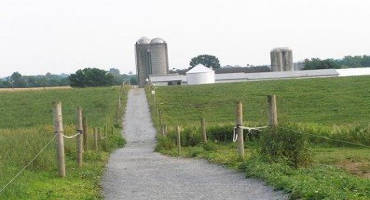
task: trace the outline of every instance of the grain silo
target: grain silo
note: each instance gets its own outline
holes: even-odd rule
[[[288,48],[275,48],[270,52],[271,60],[271,69],[273,72],[280,71],[292,71],[294,70],[293,63],[293,57],[292,50]]]
[[[142,37],[137,41],[135,45],[136,61],[137,75],[137,79],[139,87],[144,87],[146,83],[146,79],[147,79],[149,74],[151,74],[151,68],[150,43],[150,39],[146,38],[147,37]]]
[[[159,38],[155,38],[150,41],[151,60],[151,64],[152,70],[151,74],[156,75],[164,75],[168,74],[169,67],[168,62],[168,57],[167,44],[163,39]]]
[[[206,84],[215,83],[215,74],[214,70],[211,69],[200,64],[198,65],[197,65],[188,71],[186,72],[186,76],[187,84],[189,85]]]
[[[136,59],[137,76],[138,82],[139,87],[144,87],[147,79],[151,74],[156,75],[164,75],[168,74],[169,68],[168,61],[168,57],[167,44],[164,40],[159,38],[155,38],[151,40],[145,37],[143,37],[137,41],[135,45]]]

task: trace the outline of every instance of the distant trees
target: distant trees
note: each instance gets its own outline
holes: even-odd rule
[[[19,88],[38,87],[59,86],[64,86],[69,85],[69,81],[67,75],[55,75],[48,73],[46,75],[24,76],[22,75],[18,72],[14,72],[11,76],[1,79],[0,80],[0,88]]]
[[[192,58],[190,64],[191,68],[199,64],[203,64],[205,66],[209,68],[217,69],[221,67],[219,60],[216,56],[210,55],[206,55],[200,55],[196,57]]]
[[[330,69],[347,68],[368,67],[370,67],[370,56],[364,55],[362,56],[346,56],[342,59],[328,59],[322,60],[318,58],[305,59],[304,64],[304,70],[317,69]]]
[[[347,68],[364,67],[370,67],[370,56],[364,55],[362,56],[346,56],[342,59],[337,60],[338,64],[342,66],[343,68]]]
[[[80,70],[82,69],[77,70],[75,74],[71,74],[69,77],[71,87],[90,87],[105,86],[109,86],[114,85],[114,76],[110,73],[104,70],[103,70],[96,68],[83,68],[85,69]]]
[[[22,76],[19,72],[15,72],[10,76],[9,80],[11,87],[22,88],[26,87],[27,83],[26,82]]]
[[[338,69],[342,67],[335,61],[336,60],[330,59],[322,60],[318,58],[314,58],[310,59],[305,59],[304,64],[304,70],[324,69]]]

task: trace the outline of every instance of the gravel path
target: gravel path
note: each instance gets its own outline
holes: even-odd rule
[[[195,159],[180,159],[167,157],[153,151],[155,144],[155,132],[151,120],[147,102],[143,89],[132,89],[129,93],[128,101],[124,124],[125,130],[125,136],[127,143],[125,147],[114,152],[111,156],[105,173],[102,181],[103,189],[103,194],[105,199],[120,200],[118,199],[131,200],[195,200],[199,199],[220,200],[225,200],[230,199],[237,200],[246,199],[255,200],[286,199],[286,196],[279,192],[274,191],[271,187],[266,186],[260,181],[253,179],[246,179],[244,174],[233,171],[216,165],[210,164],[207,161]]]

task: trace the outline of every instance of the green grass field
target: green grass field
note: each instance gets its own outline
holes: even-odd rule
[[[333,78],[304,79],[263,81],[190,86],[158,87],[156,92],[160,110],[162,110],[164,119],[170,126],[179,123],[198,123],[200,117],[204,116],[208,121],[217,123],[234,122],[235,118],[235,103],[239,100],[243,102],[244,106],[244,117],[246,121],[258,122],[262,124],[267,124],[267,110],[266,95],[275,94],[278,96],[278,103],[279,121],[283,123],[291,122],[308,123],[316,123],[324,125],[363,124],[367,125],[370,121],[370,77],[367,76],[363,77]]]
[[[81,105],[87,118],[89,128],[88,151],[84,153],[84,164],[82,168],[78,168],[76,162],[76,139],[65,139],[66,167],[66,178],[57,177],[55,146],[54,140],[45,150],[19,177],[0,194],[0,199],[101,199],[99,181],[110,152],[114,149],[124,144],[121,134],[120,119],[115,118],[121,115],[123,110],[117,110],[119,96],[122,95],[122,104],[126,103],[126,92],[120,93],[120,87],[109,87],[105,88],[96,88],[53,90],[6,92],[0,92],[0,167],[0,189],[24,166],[28,163],[53,136],[53,126],[52,101],[61,100],[63,108],[63,118],[66,135],[71,135],[75,133],[76,108]],[[99,152],[93,151],[92,127],[99,127],[107,133],[107,137],[101,143]]]
[[[340,142],[334,142],[326,138],[342,140],[357,144],[370,146],[370,76],[358,77],[307,79],[264,81],[190,86],[156,87],[156,99],[163,121],[169,128],[169,139],[158,135],[158,143],[157,150],[163,153],[176,156],[174,125],[179,125],[184,127],[182,156],[204,158],[212,162],[219,163],[234,168],[245,170],[247,175],[263,179],[268,183],[291,194],[291,199],[370,199],[370,149]],[[235,122],[235,107],[237,101],[242,101],[244,108],[244,124],[249,125],[268,125],[266,96],[275,93],[278,97],[279,125],[313,135],[308,135],[313,162],[309,166],[296,169],[288,166],[284,163],[271,163],[259,158],[258,152],[259,146],[258,138],[246,143],[247,160],[243,161],[238,158],[235,144],[231,143],[232,126]],[[209,137],[212,145],[205,146],[201,143],[199,127],[201,116],[207,119]],[[159,122],[153,103],[152,95],[148,92],[148,98],[152,105],[152,115],[157,126]]]

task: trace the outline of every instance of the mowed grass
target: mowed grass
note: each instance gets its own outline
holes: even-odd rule
[[[0,119],[0,190],[20,170],[50,141],[52,142],[29,167],[11,184],[0,194],[0,199],[101,199],[100,179],[110,152],[114,149],[123,145],[124,141],[121,136],[121,131],[116,117],[121,115],[126,101],[126,94],[115,87],[91,88],[79,89],[0,92],[0,108],[1,112]],[[52,101],[61,101],[63,108],[63,118],[66,136],[75,134],[76,107],[81,105],[87,118],[89,127],[88,151],[84,153],[84,163],[82,168],[78,168],[76,162],[76,139],[65,139],[66,169],[67,176],[63,178],[57,177],[55,143],[52,139],[54,134],[53,126]],[[100,127],[106,134],[106,139],[101,141],[98,153],[93,148],[92,127]],[[121,94],[123,105],[118,111],[118,99]]]
[[[75,124],[76,110],[77,106],[81,106],[85,112],[86,115],[92,125],[98,125],[102,126],[106,117],[112,118],[115,113],[110,113],[117,108],[118,97],[119,93],[119,87],[115,88],[93,88],[75,89],[53,90],[26,91],[18,92],[0,92],[0,128],[12,128],[31,127],[39,125],[53,125],[52,110],[52,102],[59,100],[62,102],[63,110],[63,119],[65,125]]]
[[[174,127],[179,125],[185,128],[184,139],[188,141],[194,141],[195,146],[189,145],[184,147],[181,156],[205,158],[210,161],[246,171],[247,176],[260,178],[272,185],[289,193],[293,199],[370,199],[370,148],[329,140],[327,138],[342,140],[352,143],[370,145],[370,76],[358,77],[280,80],[190,86],[156,87],[156,99],[164,124],[168,125],[170,131],[169,140],[160,135],[157,150],[168,155],[177,156]],[[259,145],[258,141],[247,141],[245,146],[247,157],[245,161],[240,160],[237,153],[235,144],[228,142],[224,143],[217,139],[211,141],[213,147],[205,146],[196,142],[201,138],[199,129],[201,116],[205,118],[212,134],[220,134],[216,127],[228,127],[235,122],[235,108],[237,100],[244,104],[244,124],[253,126],[268,125],[267,102],[266,95],[276,94],[278,98],[278,116],[280,125],[308,134],[313,158],[313,162],[310,166],[296,169],[288,166],[283,163],[269,163],[260,158],[258,154]],[[158,115],[153,112],[155,124],[159,124]],[[148,91],[148,96],[152,105],[154,100]],[[232,134],[231,128],[226,134],[229,139]],[[196,127],[193,132],[188,130]]]
[[[256,122],[263,124],[267,124],[267,104],[266,95],[276,94],[278,97],[278,103],[279,121],[283,123],[291,122],[306,123],[316,123],[325,125],[362,124],[368,124],[370,121],[370,76],[362,77],[330,78],[304,79],[282,80],[247,82],[190,86],[158,87],[156,91],[159,107],[163,112],[163,118],[170,125],[174,125],[178,123],[199,123],[199,117],[204,116],[208,121],[218,123],[235,122],[235,103],[240,100],[244,106],[244,120]]]

